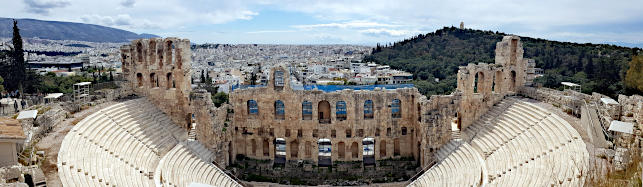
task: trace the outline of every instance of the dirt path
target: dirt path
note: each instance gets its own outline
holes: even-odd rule
[[[47,179],[47,186],[57,187],[62,185],[58,175],[57,166],[57,158],[60,147],[63,140],[66,134],[72,129],[74,124],[71,124],[75,121],[77,122],[83,119],[87,116],[101,109],[116,103],[117,102],[112,101],[97,105],[73,114],[73,117],[65,119],[62,123],[56,124],[53,128],[53,130],[40,140],[36,145],[37,150],[41,151],[45,151],[45,156],[46,158],[43,162],[41,167]]]

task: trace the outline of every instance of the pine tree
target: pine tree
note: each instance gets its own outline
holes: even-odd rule
[[[22,40],[19,32],[19,28],[17,26],[17,22],[18,21],[14,20],[13,24],[13,39],[12,37],[13,48],[10,55],[12,61],[11,66],[10,77],[8,77],[9,83],[11,85],[8,89],[13,90],[17,89],[20,91],[20,95],[22,95],[23,85],[23,81],[25,80],[26,70],[24,58],[24,53]]]

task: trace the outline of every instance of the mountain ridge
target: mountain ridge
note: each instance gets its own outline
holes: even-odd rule
[[[60,40],[72,40],[94,42],[128,42],[135,39],[143,38],[160,37],[156,35],[144,33],[140,34],[120,29],[98,25],[72,22],[42,20],[27,18],[15,18],[18,22],[18,27],[23,38],[33,38],[35,37],[43,39]],[[12,37],[13,30],[12,30],[14,18],[0,18],[0,37],[8,38]]]

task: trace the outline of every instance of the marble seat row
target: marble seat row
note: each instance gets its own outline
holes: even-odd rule
[[[145,99],[136,99],[109,106],[86,117],[73,127],[63,140],[58,157],[58,163],[61,180],[65,186],[154,186],[153,176],[164,150],[168,151],[176,145],[179,141],[174,134],[179,134],[183,130],[173,124],[168,118]]]
[[[429,186],[479,186],[482,182],[482,163],[478,153],[467,143],[463,143],[456,148],[454,150],[449,156],[435,165],[411,183],[409,186],[416,186],[420,187]]]
[[[452,140],[435,153],[439,161],[416,180],[410,183],[414,186],[476,186],[481,182],[458,182],[462,181],[484,181],[485,185],[494,186],[582,186],[588,166],[589,156],[584,143],[575,129],[559,116],[531,103],[516,98],[509,98],[502,101],[493,108],[472,125],[462,131],[469,136],[462,142]],[[462,156],[461,149],[470,149],[481,160],[477,161],[468,160],[463,163],[469,168],[460,168],[457,161]],[[472,171],[483,173],[482,176],[462,179],[467,173]]]
[[[205,161],[197,156],[195,152],[187,145],[187,142],[183,142],[178,144],[164,156],[159,164],[157,175],[155,179],[160,186],[187,186],[193,183],[206,184],[214,186],[233,186],[237,187],[241,185],[213,164]]]

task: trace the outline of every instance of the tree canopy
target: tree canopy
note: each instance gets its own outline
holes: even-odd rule
[[[413,73],[414,83],[421,93],[429,96],[435,94],[448,94],[456,89],[456,75],[459,66],[464,66],[470,63],[495,63],[495,46],[506,34],[497,32],[467,29],[460,29],[453,27],[446,27],[433,32],[419,35],[383,47],[379,45],[372,49],[373,53],[364,57],[364,61],[371,61],[391,66],[391,68],[399,69]],[[559,42],[527,37],[521,37],[524,50],[524,57],[534,59],[537,67],[545,69],[545,75],[535,81],[546,87],[555,88],[560,88],[560,81],[569,81],[581,84],[584,93],[598,92],[607,95],[628,94],[623,82],[632,54],[641,49],[636,49],[603,44],[582,44],[566,42]],[[434,81],[437,77],[439,82]]]
[[[626,85],[628,89],[633,89],[633,92],[643,93],[643,56],[635,56],[629,64],[629,68],[626,74],[625,81],[625,85]]]

